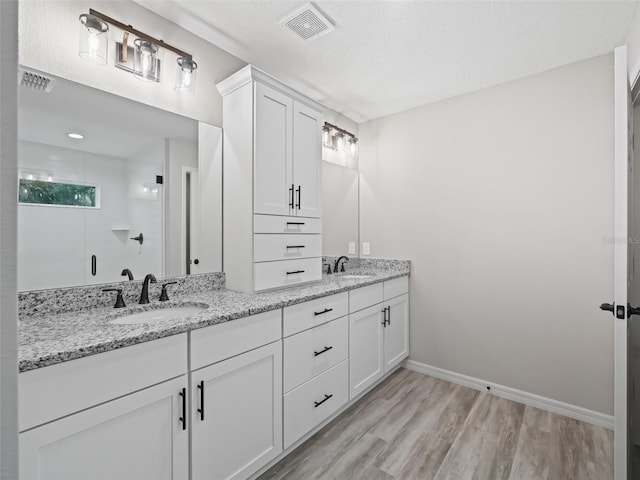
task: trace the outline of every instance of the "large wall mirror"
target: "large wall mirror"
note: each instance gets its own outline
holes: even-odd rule
[[[348,255],[352,257],[358,256],[359,233],[359,175],[357,170],[323,160],[322,164],[323,182],[323,255],[328,256],[335,256]]]
[[[221,244],[222,132],[219,128],[63,79],[43,74],[52,80],[50,90],[20,86],[19,115],[18,285],[20,291],[73,286],[126,280],[122,273],[126,268],[138,279],[149,273],[164,276],[221,271]],[[84,138],[70,138],[69,134],[79,134]]]

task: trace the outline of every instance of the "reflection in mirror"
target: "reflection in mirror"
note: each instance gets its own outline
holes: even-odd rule
[[[323,182],[323,256],[333,256],[348,255],[354,257],[358,255],[358,233],[359,229],[358,200],[359,191],[358,176],[358,171],[353,169],[325,161],[322,161]],[[350,243],[353,248],[350,253]]]
[[[187,240],[204,243],[200,237],[193,239],[193,230],[200,232],[201,217],[199,191],[205,191],[212,198],[206,211],[215,228],[209,226],[206,234],[221,236],[218,220],[221,214],[210,209],[220,207],[216,196],[221,196],[221,179],[216,164],[221,162],[220,129],[174,114],[59,78],[47,75],[55,81],[50,92],[21,85],[19,92],[19,135],[18,286],[20,291],[120,281],[128,279],[121,273],[128,268],[138,280],[149,272],[161,277],[185,274],[188,262],[184,252],[199,255],[197,248],[188,248]],[[184,180],[189,171],[194,187],[191,192],[191,235],[187,235]],[[220,270],[220,256],[208,251],[204,264],[191,273]],[[206,152],[199,151],[198,131],[210,136]],[[199,170],[203,161],[210,185],[200,186]],[[207,243],[217,246],[221,240],[213,239]]]

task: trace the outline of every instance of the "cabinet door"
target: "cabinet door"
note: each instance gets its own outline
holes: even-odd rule
[[[278,341],[197,371],[192,374],[192,407],[193,411],[192,454],[192,480],[212,480],[245,479],[278,455],[282,450],[282,342]]]
[[[186,398],[180,395],[187,386],[186,375],[143,390],[33,429],[20,434],[20,480],[186,480],[188,476],[188,430],[184,429],[182,418],[186,418]]]
[[[409,355],[409,307],[408,294],[405,294],[386,302],[385,306],[389,308],[389,313],[387,314],[388,322],[384,329],[384,353],[385,373],[398,364]]]
[[[382,304],[378,304],[349,315],[349,355],[350,377],[350,399],[354,398],[383,376],[383,321]]]
[[[294,102],[293,127],[293,178],[295,186],[295,199],[296,215],[300,216],[321,218],[321,183],[322,179],[321,158],[321,141],[322,115],[316,111],[298,102]]]
[[[288,215],[293,214],[292,205],[293,186],[292,165],[292,121],[293,101],[285,95],[264,85],[255,83],[255,118],[254,133],[255,137],[254,156],[254,212],[263,214]]]

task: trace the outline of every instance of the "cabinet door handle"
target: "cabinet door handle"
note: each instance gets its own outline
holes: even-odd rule
[[[318,356],[332,349],[333,347],[331,346],[327,346],[329,347],[324,347],[324,349],[320,351],[314,351],[314,356]]]
[[[96,276],[97,272],[97,259],[96,255],[92,255],[91,258],[91,272],[92,276]]]
[[[383,314],[383,320],[382,324],[386,329],[387,315],[387,311],[386,307],[381,310],[381,311]]]
[[[333,308],[327,308],[322,311],[318,312],[314,312],[314,316],[318,316],[329,312],[333,311]]]
[[[182,415],[179,419],[182,424],[182,430],[186,430],[187,426],[186,419],[186,388],[182,388],[182,389],[179,393],[180,396],[182,400]]]
[[[299,209],[301,208],[301,186],[298,186],[297,191],[297,201],[296,208]]]
[[[386,308],[388,313],[387,320],[387,325],[390,325],[391,323],[391,307],[389,306],[387,307]]]
[[[286,272],[286,275],[291,275],[296,274],[303,273],[306,271],[304,270],[300,270],[296,271]]]
[[[293,245],[289,246],[290,245],[286,246],[286,249],[298,249],[305,248],[305,245]]]
[[[200,415],[200,420],[203,421],[205,420],[204,403],[204,381],[202,381],[198,384],[197,388],[199,389],[200,393],[200,408],[196,411],[201,414]]]
[[[290,199],[289,205],[292,210],[294,207],[294,189],[295,187],[293,183],[289,189]]]
[[[316,408],[328,400],[333,397],[333,394],[325,394],[324,397],[324,399],[319,402],[315,402],[314,400],[314,407]]]

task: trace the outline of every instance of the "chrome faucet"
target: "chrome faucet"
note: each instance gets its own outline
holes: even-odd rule
[[[341,260],[348,261],[350,261],[348,257],[343,255],[338,258],[335,263],[334,268],[334,273],[343,272],[345,271],[344,265],[344,261],[342,264],[340,269],[339,270]]]
[[[142,289],[141,295],[138,303],[141,304],[148,304],[149,302],[148,294],[149,282],[153,283],[157,283],[156,277],[152,274],[147,274],[144,279]]]

